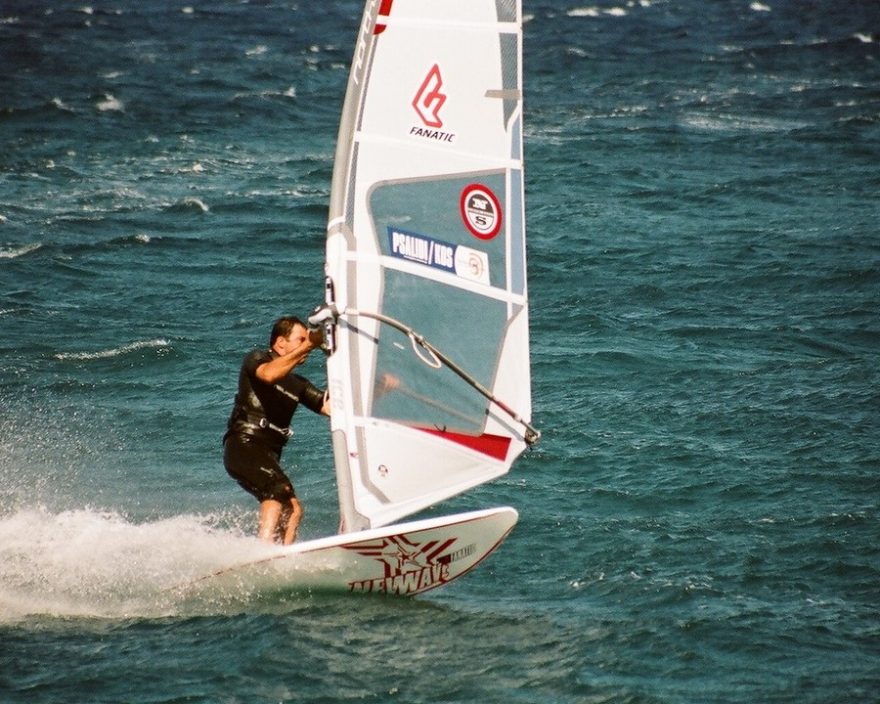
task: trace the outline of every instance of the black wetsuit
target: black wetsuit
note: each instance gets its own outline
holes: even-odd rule
[[[293,414],[300,403],[320,414],[325,394],[305,378],[291,372],[275,384],[268,384],[257,378],[256,371],[259,366],[277,357],[275,352],[268,350],[254,350],[244,358],[239,375],[238,390],[224,439],[224,464],[227,471],[244,489],[261,501],[272,499],[285,503],[295,496],[292,484],[280,467],[280,457],[282,449],[292,434],[289,427]]]

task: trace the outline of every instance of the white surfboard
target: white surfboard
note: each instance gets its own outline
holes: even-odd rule
[[[260,594],[269,594],[287,591],[319,591],[400,595],[415,595],[447,584],[473,569],[498,547],[517,522],[518,514],[510,506],[412,522],[303,542],[277,549],[276,553],[257,560],[232,565],[178,587],[176,591],[184,595],[192,595],[203,591]]]

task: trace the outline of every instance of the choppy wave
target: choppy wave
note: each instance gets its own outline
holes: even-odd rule
[[[14,259],[38,250],[43,246],[42,243],[31,243],[33,244],[11,247],[0,247],[0,259]]]
[[[759,133],[786,132],[804,128],[808,126],[808,122],[778,118],[760,117],[744,115],[730,115],[693,112],[683,115],[683,123],[692,128],[712,132],[740,132]]]
[[[50,102],[51,105],[59,110],[71,113],[75,111],[69,106],[60,98],[56,96]]]
[[[622,7],[601,8],[594,6],[589,7],[573,8],[566,13],[570,17],[588,17],[593,18],[605,16],[612,17],[625,17],[629,12]]]
[[[36,119],[40,117],[50,118],[54,115],[61,113],[72,115],[76,113],[75,109],[56,96],[43,102],[28,103],[17,105],[5,105],[0,108],[0,116],[12,118]]]
[[[104,95],[102,99],[98,100],[95,105],[96,109],[101,112],[122,112],[125,108],[124,103],[110,93]]]
[[[208,213],[210,209],[201,199],[194,197],[186,197],[165,208],[168,212],[181,213]]]
[[[93,352],[80,352],[58,353],[54,355],[54,358],[60,360],[90,360],[111,358],[121,356],[141,349],[160,348],[166,348],[171,346],[171,342],[166,339],[161,338],[152,340],[136,341],[119,347]]]
[[[143,245],[148,244],[152,241],[152,237],[146,233],[137,233],[132,235],[128,235],[110,240],[105,244],[112,245],[123,245],[127,246],[134,245]]]
[[[237,93],[233,96],[233,100],[237,101],[249,99],[254,97],[265,100],[270,100],[278,98],[288,99],[297,97],[297,92],[295,86],[290,86],[284,90],[267,89],[256,92],[241,92]]]

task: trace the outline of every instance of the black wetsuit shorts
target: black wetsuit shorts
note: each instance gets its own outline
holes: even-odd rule
[[[282,470],[280,464],[280,455],[259,441],[246,435],[234,433],[227,436],[224,443],[224,464],[227,472],[244,489],[257,498],[260,502],[271,499],[287,504],[295,495],[292,483]]]

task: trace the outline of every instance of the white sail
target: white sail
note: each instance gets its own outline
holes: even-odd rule
[[[344,532],[382,526],[503,474],[532,439],[522,155],[521,9],[519,0],[368,0],[357,38],[341,123],[332,190],[327,246],[328,301],[340,312],[327,365],[332,407],[331,426]],[[450,369],[450,363],[471,375],[470,382]]]

